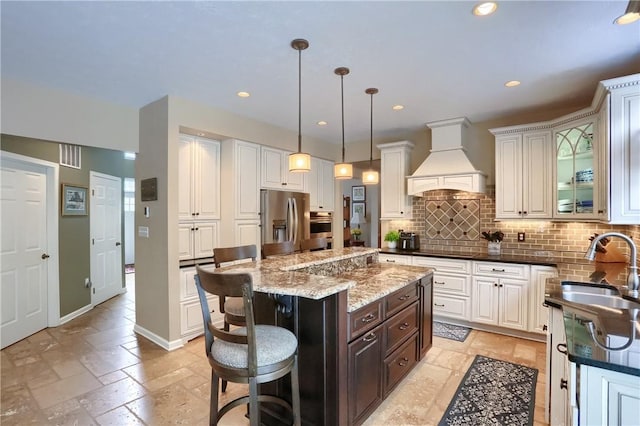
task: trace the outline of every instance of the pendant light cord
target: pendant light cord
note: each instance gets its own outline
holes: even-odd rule
[[[343,81],[344,75],[341,75],[341,94],[342,116],[342,163],[346,162],[345,161],[345,148],[344,123],[344,100]]]
[[[372,168],[372,157],[373,137],[373,92],[370,94],[371,100],[370,106],[371,104],[370,113],[370,125],[371,123],[370,130],[370,168]]]
[[[302,139],[301,132],[301,54],[302,50],[298,50],[299,54],[299,100],[298,111],[299,115],[298,120],[298,153],[302,152],[301,149],[301,143]]]

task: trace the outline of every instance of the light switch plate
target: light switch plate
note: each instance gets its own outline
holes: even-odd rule
[[[139,226],[138,229],[138,236],[144,238],[149,238],[149,228],[145,226]]]
[[[525,242],[525,233],[523,232],[519,232],[517,238],[518,238],[518,242]]]

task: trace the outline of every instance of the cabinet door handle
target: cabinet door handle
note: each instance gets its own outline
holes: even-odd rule
[[[568,381],[565,379],[561,379],[560,382],[560,388],[563,389],[568,389]]]
[[[447,283],[443,281],[443,282],[434,281],[434,284],[444,285]]]
[[[444,307],[445,306],[444,304],[440,304],[434,303],[434,306],[440,307]]]
[[[404,330],[408,328],[409,326],[410,325],[406,322],[399,326],[400,331],[401,330]]]
[[[284,182],[281,184],[286,186],[287,184],[288,183]]]
[[[502,288],[503,286],[503,284],[499,284],[499,287]]]
[[[556,347],[557,351],[561,353],[566,355],[567,353],[567,348],[566,343],[559,343]]]
[[[406,366],[408,362],[409,361],[407,357],[403,357],[401,361],[398,362],[398,365],[404,367],[402,366]]]
[[[496,283],[494,283],[494,287],[497,287],[499,285]]]
[[[505,272],[505,269],[500,269],[492,268],[492,271],[495,272]]]
[[[411,296],[411,294],[406,294],[408,295],[398,297],[398,301],[399,300],[403,301],[409,299]]]
[[[547,331],[548,330],[548,326],[546,325],[547,324],[543,325],[543,331]]]
[[[376,317],[374,314],[370,313],[364,317],[360,320],[364,323],[367,323],[373,321]]]
[[[394,260],[386,259],[386,262],[393,263],[397,262]]]
[[[197,216],[201,213],[198,212],[196,212],[195,215]]]
[[[528,214],[527,211],[524,211],[523,214],[526,215]]]
[[[522,211],[518,211],[518,214],[521,215],[522,213]]]
[[[369,342],[373,341],[377,339],[377,337],[374,333],[370,333],[361,340],[365,342]]]

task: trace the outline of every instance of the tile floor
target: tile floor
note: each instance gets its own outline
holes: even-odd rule
[[[44,330],[1,351],[1,382],[0,425],[167,425],[171,424],[204,425],[208,424],[208,403],[210,370],[204,351],[202,338],[195,339],[179,350],[168,352],[132,332],[135,318],[134,307],[133,274],[127,274],[128,292],[96,307],[91,311],[59,327]],[[480,354],[533,367],[539,370],[536,394],[535,425],[544,425],[545,344],[473,330],[464,343],[437,338],[426,359],[421,362],[366,422],[365,426],[384,425],[435,425],[439,421],[475,355]],[[238,407],[223,418],[222,426],[245,425],[249,422],[243,416],[245,407]],[[228,392],[220,398],[222,402],[245,392],[242,385],[229,384]]]

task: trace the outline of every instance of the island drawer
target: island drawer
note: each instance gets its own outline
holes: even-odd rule
[[[473,275],[482,275],[496,277],[523,279],[528,279],[530,269],[529,265],[495,262],[478,262],[474,262],[474,268]]]
[[[379,300],[362,307],[348,314],[349,321],[348,340],[351,341],[382,322],[383,314],[383,301]]]
[[[434,291],[458,294],[468,296],[471,294],[471,276],[452,275],[436,272],[434,272],[433,279]]]
[[[414,301],[414,303],[389,320],[385,321],[384,326],[385,348],[386,348],[385,355],[389,355],[403,343],[407,338],[418,330],[418,303]]]
[[[385,359],[384,364],[385,375],[384,386],[384,396],[386,397],[400,381],[405,376],[408,374],[417,362],[418,344],[418,334],[416,333],[413,337],[404,344],[390,356]]]
[[[386,296],[384,300],[386,319],[394,315],[410,304],[419,299],[419,295],[418,282],[416,281]]]

